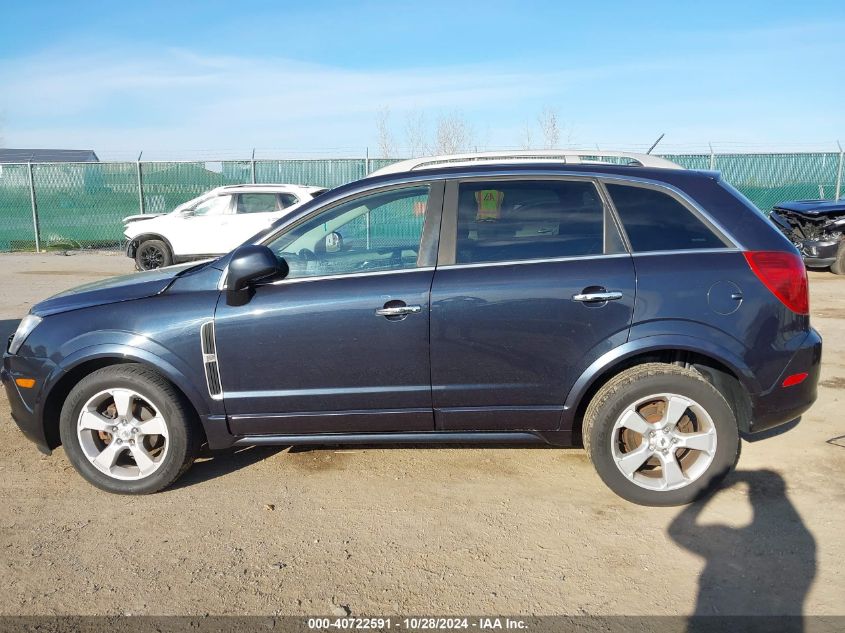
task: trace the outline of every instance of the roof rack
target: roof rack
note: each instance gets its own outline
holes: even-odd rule
[[[222,185],[218,188],[274,188],[272,187],[280,188],[301,187],[307,185],[300,185],[288,183],[242,183],[240,184],[230,184]]]
[[[370,173],[368,177],[448,166],[466,166],[481,163],[527,163],[560,162],[567,164],[612,164],[671,169],[683,169],[680,165],[660,157],[648,154],[613,151],[585,150],[520,150],[516,151],[483,152],[416,158],[397,162]]]

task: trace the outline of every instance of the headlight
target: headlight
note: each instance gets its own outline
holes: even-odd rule
[[[29,314],[21,321],[9,345],[8,349],[9,353],[14,354],[18,351],[29,335],[42,320],[42,318],[31,314]]]

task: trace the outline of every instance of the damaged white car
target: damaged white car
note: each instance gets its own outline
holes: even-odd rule
[[[135,260],[138,270],[148,270],[192,260],[218,256],[228,252],[253,235],[267,228],[274,222],[327,190],[321,187],[286,184],[250,184],[219,187],[181,205],[168,214],[145,214],[129,216],[123,219],[127,255]]]

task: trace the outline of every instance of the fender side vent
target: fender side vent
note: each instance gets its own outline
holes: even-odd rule
[[[213,399],[222,399],[223,395],[222,385],[220,375],[216,354],[216,349],[214,327],[213,321],[209,321],[201,325],[200,337],[204,368],[209,394]]]
[[[216,353],[214,335],[214,325],[211,321],[203,324],[201,329],[202,343],[202,348],[203,354],[213,355]]]
[[[222,392],[216,360],[211,362],[205,363],[205,369],[209,392],[212,397],[220,395]]]

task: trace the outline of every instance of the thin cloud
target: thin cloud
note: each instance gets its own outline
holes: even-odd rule
[[[796,40],[788,48],[770,47],[764,56],[758,41],[772,30],[756,32],[744,46],[716,46],[703,53],[698,45],[651,58],[638,57],[636,51],[609,64],[590,63],[590,54],[511,65],[498,63],[362,70],[276,58],[204,54],[182,49],[115,48],[94,54],[75,49],[53,49],[26,57],[0,60],[0,111],[5,113],[4,136],[9,146],[92,147],[99,150],[164,150],[271,147],[303,151],[357,147],[359,155],[375,142],[375,112],[388,105],[400,146],[405,112],[426,112],[431,123],[441,114],[462,111],[476,130],[485,130],[484,146],[519,146],[522,132],[543,105],[557,107],[565,124],[577,131],[577,141],[588,145],[619,146],[647,143],[664,131],[668,142],[705,143],[713,137],[767,143],[835,138],[842,130],[841,85],[829,86],[827,98],[818,100],[805,87],[816,80],[800,73],[813,60],[833,60],[805,43],[830,28],[804,25],[791,31]],[[773,98],[778,91],[771,69],[775,67],[792,73],[790,99]],[[734,31],[720,34],[719,42],[735,39]],[[794,116],[799,106],[804,116]]]
[[[284,144],[305,142],[325,146],[333,144],[327,132],[360,142],[371,134],[374,112],[387,104],[398,117],[406,111],[465,111],[491,113],[523,110],[526,102],[558,99],[579,85],[614,76],[667,68],[665,61],[655,65],[625,63],[615,66],[566,70],[537,68],[531,72],[485,65],[362,71],[309,64],[287,59],[258,59],[230,56],[204,56],[188,51],[170,50],[152,54],[148,52],[133,56],[107,55],[62,55],[52,52],[7,63],[0,71],[3,107],[7,110],[14,137],[55,145],[90,137],[85,146],[114,137],[134,143],[154,141],[170,148],[178,144],[197,146],[197,139],[207,139],[204,144],[256,143],[256,139]]]

